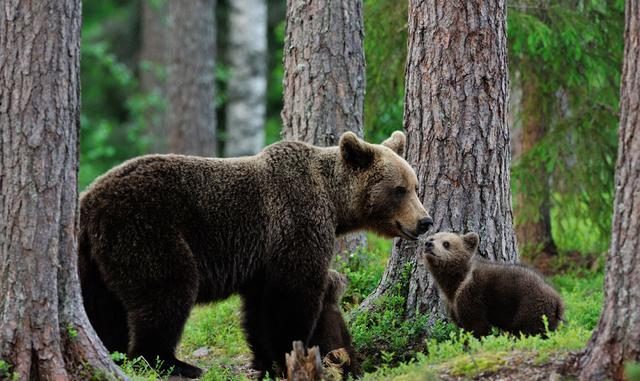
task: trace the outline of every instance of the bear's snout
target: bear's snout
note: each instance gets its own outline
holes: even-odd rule
[[[418,235],[422,234],[428,231],[429,229],[433,224],[433,220],[429,217],[426,217],[419,220],[417,230]]]

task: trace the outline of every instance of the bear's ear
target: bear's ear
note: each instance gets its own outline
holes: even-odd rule
[[[365,142],[361,140],[352,132],[346,132],[341,136],[339,144],[341,156],[347,164],[357,169],[363,169],[368,167],[371,163],[373,161],[374,153],[373,149]]]
[[[381,144],[391,149],[399,155],[402,156],[405,150],[406,141],[406,137],[404,133],[400,131],[394,131],[391,136]]]
[[[477,250],[479,243],[479,235],[474,232],[470,232],[462,236],[463,241],[466,248],[469,252],[473,253]]]

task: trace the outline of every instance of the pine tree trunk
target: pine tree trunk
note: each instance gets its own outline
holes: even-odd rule
[[[362,0],[337,0],[331,1],[309,0],[287,0],[286,29],[284,55],[284,105],[282,113],[283,126],[282,135],[284,139],[302,141],[321,146],[336,146],[340,136],[347,131],[351,131],[363,138],[363,112],[365,85],[365,64],[363,42],[363,25]],[[362,232],[344,237],[337,242],[337,252],[352,252],[365,245],[365,237]]]
[[[611,246],[608,254],[605,281],[605,301],[598,326],[579,362],[581,380],[602,380],[606,379],[623,380],[624,362],[640,362],[640,201],[638,191],[640,187],[640,99],[638,95],[640,91],[640,0],[627,0],[626,8],[625,51],[622,76],[620,110],[619,144],[616,171],[616,197],[615,195]]]
[[[556,247],[551,234],[551,228],[550,205],[551,207],[549,176],[546,172],[544,163],[538,157],[531,160],[528,156],[544,138],[546,131],[545,127],[548,123],[546,102],[556,97],[548,97],[540,91],[540,84],[534,70],[530,70],[523,74],[522,109],[522,129],[520,137],[520,159],[527,163],[524,169],[530,173],[521,180],[521,191],[517,193],[515,210],[516,216],[516,234],[520,252],[530,257],[534,257],[542,253],[549,255],[556,254]]]
[[[82,305],[76,264],[78,139],[80,109],[79,63],[80,49],[81,4],[79,0],[5,1],[0,8],[0,66],[3,74],[0,81],[0,358],[11,366],[10,372],[25,380],[85,380],[98,372],[118,378],[123,378],[90,325]],[[0,378],[12,376],[0,374]]]
[[[407,136],[407,159],[416,169],[420,185],[420,197],[435,223],[430,233],[446,230],[460,232],[477,231],[481,238],[479,251],[484,257],[501,261],[514,261],[517,257],[511,210],[509,133],[506,122],[508,81],[506,59],[505,0],[479,1],[461,1],[439,0],[429,3],[417,0],[409,0],[409,38],[405,93],[404,126]],[[421,258],[423,244],[397,239],[386,270],[378,287],[363,303],[360,309],[371,309],[375,300],[394,292],[394,285],[401,284],[406,301],[405,317],[410,318],[417,312],[429,314],[431,323],[443,315],[436,286]],[[408,283],[402,280],[407,267],[411,269]]]
[[[155,96],[162,99],[165,93],[165,85],[162,73],[167,67],[168,46],[167,41],[168,36],[166,15],[168,6],[166,1],[143,0],[141,16],[141,49],[140,56],[141,64],[140,81],[142,90],[145,94]],[[147,133],[150,139],[152,152],[162,153],[167,151],[167,133],[165,123],[165,111],[163,107],[151,107],[145,114]]]
[[[229,157],[246,156],[256,154],[263,148],[265,140],[265,126],[267,71],[267,7],[266,0],[235,0],[229,4],[229,23],[230,27],[228,56],[231,73],[228,84],[228,99],[226,111],[226,127],[225,156]]]
[[[168,105],[167,126],[169,133],[169,152],[205,156],[216,156],[216,119],[214,99],[215,85],[215,20],[214,16],[215,0],[169,0],[168,8],[169,22],[169,68],[167,82]]]

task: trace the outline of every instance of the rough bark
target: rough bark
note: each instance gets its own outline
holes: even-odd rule
[[[608,253],[605,280],[605,300],[599,323],[579,361],[580,380],[623,380],[624,364],[628,362],[640,362],[640,196],[637,192],[640,188],[640,99],[638,95],[640,91],[640,0],[628,0],[626,6],[625,49],[621,88],[620,117],[618,157],[616,167],[616,194],[614,204],[611,247]]]
[[[78,140],[80,111],[79,74],[81,7],[80,0],[6,1],[0,8],[0,144],[0,304],[0,358],[11,365],[10,373],[16,373],[20,379],[55,380],[82,380],[101,371],[104,378],[122,378],[120,371],[111,361],[108,354],[89,323],[82,305],[76,264]]]
[[[266,73],[267,59],[267,7],[266,0],[235,0],[229,4],[229,24],[230,28],[228,56],[231,73],[228,84],[228,100],[226,110],[226,129],[225,156],[229,157],[244,156],[256,154],[263,148],[265,140],[266,89],[267,81]]]
[[[284,139],[302,141],[321,146],[332,146],[337,144],[340,136],[347,131],[352,131],[362,138],[363,134],[363,115],[365,84],[365,63],[363,43],[363,23],[362,0],[335,0],[331,1],[309,0],[287,0],[286,26],[284,56],[284,105],[282,113],[283,126],[282,135]],[[336,248],[337,252],[353,252],[359,247],[365,247],[365,234],[358,233],[347,236],[338,241]]]
[[[549,122],[547,115],[547,109],[545,102],[556,98],[546,96],[540,90],[540,83],[534,71],[528,71],[523,76],[521,127],[520,142],[520,159],[526,161],[524,169],[529,173],[521,178],[521,191],[517,193],[515,210],[516,218],[516,234],[520,252],[532,257],[542,253],[549,255],[556,254],[557,250],[551,234],[551,221],[550,210],[551,206],[549,176],[546,172],[544,162],[538,158],[531,160],[528,156],[545,137],[546,127]]]
[[[169,66],[167,82],[168,111],[167,118],[167,128],[169,136],[168,148],[169,152],[205,156],[216,156],[216,119],[214,98],[215,86],[215,19],[214,14],[215,0],[169,0],[168,8],[169,28],[168,44],[169,48]]]
[[[293,350],[289,353],[285,354],[287,369],[287,381],[315,381],[324,379],[323,375],[324,375],[319,348],[315,346],[306,351],[302,342],[300,341],[293,341]]]
[[[143,0],[141,16],[141,44],[140,59],[142,63],[140,74],[140,84],[144,93],[163,99],[165,92],[165,83],[163,73],[166,69],[168,50],[167,40],[168,36],[166,15],[167,11],[167,2],[163,0],[159,1]],[[164,121],[165,117],[164,107],[155,106],[146,111],[145,118],[147,130],[151,143],[151,151],[160,153],[166,152],[167,138],[167,133]]]
[[[407,160],[415,167],[420,185],[420,197],[435,223],[430,232],[448,230],[462,232],[477,231],[481,238],[479,250],[484,257],[502,261],[514,261],[517,257],[511,210],[509,133],[506,122],[508,81],[506,59],[505,0],[479,1],[440,0],[432,2],[409,0],[409,38],[405,93],[404,126],[407,136]],[[406,298],[406,317],[412,317],[417,312],[430,315],[431,322],[443,316],[436,285],[420,258],[423,253],[423,242],[412,242],[396,239],[386,271],[378,287],[365,301],[361,308],[366,310],[372,307],[375,300],[392,293],[396,284],[403,284]],[[407,267],[411,268],[408,284],[402,281],[403,273]]]

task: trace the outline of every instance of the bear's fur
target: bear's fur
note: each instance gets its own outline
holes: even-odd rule
[[[80,198],[79,273],[86,311],[96,331],[110,351],[120,351],[152,361],[158,358],[177,375],[197,378],[202,370],[176,359],[173,353],[193,304],[212,302],[239,292],[243,300],[245,334],[254,355],[254,368],[264,372],[284,369],[284,354],[289,351],[294,340],[301,340],[308,345],[320,313],[336,236],[361,229],[367,229],[385,236],[414,239],[432,224],[417,196],[417,176],[401,155],[405,142],[405,135],[397,131],[381,145],[368,144],[350,132],[342,136],[338,147],[321,148],[298,142],[280,142],[267,147],[258,155],[244,158],[222,159],[174,155],[149,155],[127,161],[98,178]]]
[[[488,261],[475,255],[480,240],[476,232],[463,235],[446,232],[442,232],[429,237],[426,244],[424,257],[428,268],[434,277],[445,299],[447,309],[455,323],[479,337],[487,335],[490,331],[491,326],[516,334],[546,334],[542,316],[547,316],[549,330],[554,331],[563,318],[564,306],[560,295],[534,271],[521,264],[511,264]]]
[[[361,371],[352,342],[352,340],[340,308],[340,301],[346,290],[347,284],[346,277],[334,270],[329,270],[328,275],[328,283],[324,297],[322,310],[312,337],[310,341],[310,346],[318,345],[321,353],[327,354],[325,358],[330,364],[340,365],[343,376],[351,375],[358,376]],[[348,357],[343,359],[341,356],[335,354],[339,349]]]

